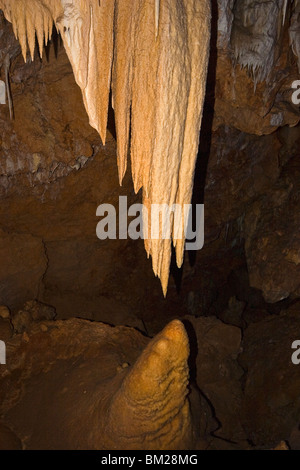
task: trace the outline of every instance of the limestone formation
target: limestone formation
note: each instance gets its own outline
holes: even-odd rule
[[[1,301],[10,307],[14,307],[18,308],[22,306],[17,304],[17,300],[21,294],[27,298],[36,298],[38,293],[38,285],[40,277],[45,270],[46,264],[46,258],[44,252],[42,241],[28,234],[12,234],[0,229],[0,259],[6,261],[0,263],[0,295]],[[34,288],[32,283],[33,279],[35,283]],[[10,301],[14,298],[13,305]]]
[[[254,79],[255,83],[265,80],[268,77],[279,54],[278,46],[283,27],[285,23],[287,4],[287,0],[278,0],[255,2],[251,0],[242,0],[235,3],[233,10],[234,18],[231,36],[231,42],[236,60],[243,67],[247,67]]]
[[[214,129],[224,125],[231,126],[247,133],[260,135],[272,133],[280,126],[295,126],[299,121],[299,108],[291,100],[293,81],[299,79],[300,35],[300,17],[299,12],[300,4],[298,0],[290,2],[283,0],[258,1],[246,0],[218,0],[218,35],[216,65],[216,72]]]
[[[199,435],[200,420],[193,429],[188,394],[189,372],[187,362],[189,354],[189,345],[187,335],[181,322],[174,319],[163,331],[150,341],[135,330],[124,327],[111,327],[104,324],[73,319],[65,321],[35,323],[22,335],[17,335],[7,343],[7,367],[0,369],[0,415],[4,425],[11,429],[21,440],[24,449],[182,449],[193,448]],[[42,413],[43,420],[38,419]]]
[[[175,234],[174,221],[183,207],[191,201],[195,163],[197,154],[206,80],[210,32],[210,2],[206,0],[157,1],[128,0],[89,0],[85,2],[74,0],[67,2],[63,0],[0,0],[0,7],[8,20],[12,22],[15,34],[20,41],[24,59],[27,60],[27,43],[33,59],[36,34],[40,53],[51,36],[53,21],[61,35],[77,82],[82,91],[84,103],[92,126],[97,130],[105,144],[110,89],[115,113],[118,153],[119,179],[121,184],[127,165],[127,156],[130,145],[132,176],[136,193],[143,187],[143,202],[149,211],[151,204],[177,204],[171,224],[171,236],[176,247],[176,256],[178,267],[182,265],[185,241],[183,219]],[[153,271],[161,280],[164,295],[167,290],[171,252],[171,241],[160,234],[158,239],[151,240],[150,234],[145,241],[147,254],[152,256]]]
[[[293,52],[297,58],[299,74],[300,72],[300,2],[299,0],[295,0],[292,4],[292,13],[290,26],[289,31],[290,44],[291,44]]]
[[[49,320],[53,320],[56,315],[55,309],[52,307],[42,303],[33,300],[26,302],[22,309],[17,312],[12,318],[12,324],[15,332],[20,333],[24,332],[30,325],[34,321]]]

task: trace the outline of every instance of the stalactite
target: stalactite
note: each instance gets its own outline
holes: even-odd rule
[[[12,22],[15,34],[20,41],[23,55],[26,61],[27,46],[33,59],[36,34],[38,40],[40,53],[51,34],[53,21],[61,35],[74,72],[75,78],[82,91],[84,103],[92,126],[97,130],[105,144],[109,96],[111,90],[116,123],[119,178],[121,184],[126,170],[129,140],[133,183],[136,192],[143,188],[143,202],[150,212],[151,204],[177,204],[181,207],[190,203],[204,99],[210,32],[210,0],[130,0],[39,0],[0,0],[0,6],[8,20]],[[152,240],[148,238],[145,242],[146,251],[152,258],[154,273],[160,277],[164,294],[167,289],[171,252],[171,239]],[[183,232],[175,235],[173,226],[171,233],[176,250],[177,265],[182,265],[185,241]]]
[[[268,78],[273,66],[277,59],[276,54],[276,48],[285,20],[287,8],[287,0],[277,0],[254,2],[251,0],[241,0],[235,3],[233,10],[234,16],[231,38],[231,44],[235,61],[243,67],[245,67],[253,78],[255,84]]]

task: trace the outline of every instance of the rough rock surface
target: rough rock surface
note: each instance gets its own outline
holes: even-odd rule
[[[251,286],[261,289],[267,302],[277,302],[291,295],[299,297],[300,289],[300,234],[299,230],[300,224],[300,165],[299,156],[289,161],[283,170],[280,179],[251,207],[245,219],[245,246]]]
[[[181,212],[185,204],[190,204],[203,110],[209,51],[211,14],[209,1],[149,2],[134,0],[129,4],[125,2],[88,0],[84,2],[78,0],[68,3],[58,0],[40,0],[29,5],[25,0],[0,0],[0,6],[7,20],[11,22],[16,36],[20,42],[23,57],[26,62],[28,48],[32,61],[34,57],[36,34],[41,58],[43,53],[43,46],[51,37],[53,22],[60,34],[72,67],[76,82],[81,89],[90,124],[98,131],[105,145],[110,92],[115,113],[119,178],[121,184],[127,165],[128,149],[130,148],[133,183],[136,192],[143,190],[143,202],[150,212],[152,204],[176,204],[175,211],[180,217],[180,227],[171,223],[171,237],[167,238],[160,234],[155,239],[145,234],[145,245],[147,256],[151,255],[154,274],[160,278],[164,295],[167,291],[171,258],[171,239],[176,249],[177,266],[182,266],[185,241],[184,223]],[[148,225],[148,220],[145,215],[144,223]],[[10,116],[13,108],[10,103]]]
[[[291,356],[294,351],[291,347],[293,342],[300,339],[300,322],[299,317],[300,307],[299,302],[279,316],[274,316],[249,326],[245,333],[243,348],[243,352],[240,357],[240,362],[247,372],[244,388],[244,400],[242,413],[246,432],[253,443],[257,445],[272,444],[272,438],[274,445],[281,440],[287,440],[292,432],[298,428],[300,421],[300,381],[299,366],[292,363]]]
[[[13,332],[13,328],[11,323],[9,319],[6,319],[0,318],[0,339],[5,342],[12,338]]]
[[[47,261],[42,240],[29,234],[23,234],[11,233],[0,230],[0,258],[2,261],[0,265],[0,303],[15,308],[19,307],[19,299],[24,298],[36,298],[39,292],[40,282],[47,265]]]
[[[246,440],[246,436],[242,428],[242,424],[240,420],[240,413],[242,401],[241,378],[244,372],[242,368],[238,365],[237,358],[240,352],[241,344],[241,330],[234,326],[225,324],[213,317],[207,318],[197,318],[190,316],[184,318],[184,323],[189,332],[189,325],[193,327],[195,338],[195,342],[191,351],[191,361],[195,361],[194,364],[197,383],[199,388],[209,400],[214,410],[215,417],[218,423],[217,429],[214,430],[214,435],[225,440],[234,442]]]
[[[189,408],[185,399],[187,392],[187,337],[179,322],[174,321],[152,340],[127,327],[114,327],[84,320],[46,321],[31,323],[25,332],[6,339],[8,363],[0,369],[0,434],[3,438],[2,447],[9,449],[22,444],[23,448],[115,448],[122,449],[141,448],[171,449],[175,448],[226,449],[276,448],[281,441],[290,449],[298,449],[300,414],[298,365],[292,363],[292,343],[300,338],[299,313],[299,301],[279,315],[270,315],[252,324],[242,331],[215,318],[196,318],[190,315],[183,319],[190,345],[189,367],[190,371]],[[181,434],[184,427],[185,437]]]
[[[163,301],[157,280],[152,278],[150,263],[144,258],[142,241],[120,240],[99,241],[94,234],[98,219],[95,215],[97,206],[104,201],[118,207],[118,194],[128,195],[128,205],[141,201],[140,195],[135,197],[128,177],[120,193],[115,161],[116,147],[114,139],[108,131],[105,149],[101,145],[99,136],[89,125],[79,89],[75,84],[71,67],[58,37],[50,46],[42,62],[36,57],[34,61],[25,65],[21,56],[19,44],[13,37],[10,24],[1,21],[1,51],[12,56],[10,74],[12,95],[15,109],[15,121],[9,121],[8,106],[0,106],[1,132],[0,221],[2,230],[18,238],[26,253],[27,236],[42,247],[35,257],[39,275],[27,275],[26,266],[30,268],[33,261],[12,256],[6,261],[7,251],[2,251],[3,267],[18,263],[14,268],[19,277],[20,288],[14,288],[14,280],[4,279],[2,292],[8,292],[0,300],[16,313],[26,301],[35,298],[54,307],[59,317],[81,316],[115,324],[126,324],[156,333],[170,317],[183,315],[207,313],[222,289],[231,270],[244,263],[243,240],[251,244],[252,229],[244,226],[245,215],[264,201],[263,195],[280,183],[284,168],[289,159],[298,155],[299,141],[299,128],[283,127],[275,133],[265,136],[254,136],[227,126],[230,124],[249,132],[254,132],[249,114],[251,99],[259,100],[259,83],[255,95],[252,80],[242,74],[237,81],[242,94],[235,102],[239,107],[243,98],[242,90],[246,89],[248,98],[245,102],[245,128],[222,117],[211,136],[211,123],[222,111],[219,100],[219,90],[225,87],[228,74],[222,65],[214,70],[216,56],[212,49],[206,108],[201,138],[198,166],[196,170],[194,198],[195,202],[205,202],[205,244],[202,251],[186,255],[183,270],[179,271],[172,265],[167,301]],[[247,260],[251,272],[250,283],[261,290],[269,280],[260,282],[266,263],[256,252],[247,250]],[[295,276],[283,267],[284,276],[276,276],[273,282],[277,300],[294,289]],[[217,60],[221,60],[223,47],[219,45]],[[276,263],[285,261],[276,254]],[[112,120],[108,127],[114,133]],[[286,230],[292,236],[293,226]],[[233,114],[226,104],[228,116]],[[216,91],[212,90],[216,77]],[[292,244],[297,251],[297,240]],[[258,109],[256,103],[250,109]]]
[[[192,448],[199,443],[200,432],[206,429],[207,416],[198,414],[203,409],[200,396],[193,400],[193,413],[201,419],[193,423],[188,397],[188,380],[189,374],[187,362],[189,351],[188,339],[181,321],[175,321],[166,326],[163,331],[150,341],[135,330],[124,327],[116,327],[75,319],[65,321],[37,323],[7,343],[7,365],[0,368],[0,414],[2,422],[12,430],[21,439],[23,448],[30,449],[176,449]]]
[[[233,0],[218,0],[218,13],[213,9],[213,30],[206,102],[195,179],[194,203],[205,203],[205,245],[201,251],[186,254],[183,269],[179,270],[172,264],[167,298],[163,299],[159,283],[153,276],[150,263],[145,259],[143,241],[121,240],[100,241],[96,237],[96,207],[102,203],[110,203],[117,207],[119,194],[128,196],[128,205],[141,201],[141,194],[135,196],[129,177],[125,177],[121,191],[118,184],[114,122],[110,119],[105,148],[101,143],[98,134],[91,128],[66,54],[58,37],[49,45],[42,61],[37,57],[25,66],[19,45],[0,12],[0,67],[7,53],[11,56],[10,79],[16,120],[10,122],[8,105],[0,106],[0,303],[8,307],[0,308],[0,339],[14,345],[13,350],[29,354],[43,347],[44,363],[30,364],[31,371],[38,371],[51,361],[41,377],[48,380],[55,362],[49,347],[64,338],[57,355],[69,354],[65,365],[73,390],[70,394],[79,396],[82,390],[78,385],[77,359],[88,361],[101,349],[97,331],[114,331],[116,335],[105,358],[117,377],[124,376],[149,340],[128,329],[112,329],[106,326],[86,335],[98,339],[85,349],[63,351],[73,327],[57,338],[60,326],[53,328],[43,322],[37,325],[25,305],[28,301],[51,305],[60,319],[78,316],[118,325],[124,324],[136,327],[152,336],[162,329],[170,319],[186,317],[191,350],[189,362],[191,377],[209,401],[215,420],[211,420],[205,399],[200,408],[209,421],[200,424],[209,437],[203,447],[218,448],[275,448],[283,440],[293,449],[300,449],[299,424],[299,366],[291,365],[292,341],[300,338],[299,325],[299,225],[299,151],[300,145],[299,108],[291,102],[292,82],[298,79],[297,58],[289,47],[289,37],[293,39],[293,51],[298,51],[296,2],[292,3],[293,32],[286,21],[279,38],[272,68],[267,79],[254,85],[251,71],[232,63],[231,44],[238,45],[237,24],[234,20]],[[22,357],[15,356],[9,396],[6,389],[0,389],[10,400],[18,400],[20,381],[24,379],[29,393],[35,394],[35,384],[45,388],[42,378],[27,379]],[[7,448],[20,445],[15,436],[18,410],[11,402],[8,406],[12,414],[0,428],[0,439],[6,435]],[[21,335],[13,335],[12,319],[21,311]],[[249,3],[268,8],[278,1]],[[54,385],[50,390],[51,397],[59,393]],[[24,416],[24,421],[34,419],[34,413]],[[5,79],[5,70],[2,66],[0,79]],[[249,28],[249,38],[250,44],[254,37]],[[260,36],[261,45],[268,39]],[[81,368],[79,376],[86,380]],[[51,409],[45,413],[50,420]],[[57,399],[64,400],[65,392]],[[233,25],[235,38],[232,43]]]
[[[26,330],[33,321],[52,320],[55,318],[56,314],[55,309],[48,305],[35,301],[29,301],[25,303],[25,304],[21,310],[20,310],[12,317],[11,321],[15,332],[17,333],[21,333]]]
[[[299,110],[297,105],[292,102],[293,82],[298,79],[297,57],[291,55],[289,25],[299,32],[299,17],[293,16],[289,3],[282,0],[261,1],[243,0],[236,2],[229,0],[219,0],[216,15],[218,19],[218,52],[216,60],[216,75],[214,128],[226,124],[246,132],[260,135],[272,133],[279,127],[287,125],[294,126],[299,122]],[[293,47],[294,52],[299,49]]]

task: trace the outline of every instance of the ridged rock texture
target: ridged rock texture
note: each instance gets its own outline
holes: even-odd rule
[[[199,438],[200,422],[197,422],[197,429],[193,429],[188,394],[189,369],[187,363],[189,352],[188,338],[182,323],[176,320],[167,325],[154,339],[149,340],[134,329],[118,327],[76,319],[54,322],[41,321],[28,328],[22,335],[17,335],[7,343],[7,367],[0,370],[0,410],[3,426],[10,429],[21,441],[24,449],[145,449],[187,449],[196,445],[196,438]],[[42,413],[43,420],[39,419]]]
[[[115,114],[119,179],[121,184],[125,173],[130,142],[132,176],[136,193],[143,187],[143,202],[151,215],[151,204],[177,204],[174,217],[191,201],[195,164],[197,153],[205,90],[210,34],[210,2],[206,0],[181,0],[177,2],[170,0],[100,0],[69,0],[35,0],[30,2],[23,0],[0,0],[0,7],[8,20],[12,22],[15,34],[21,44],[23,56],[26,62],[28,44],[31,57],[34,58],[35,34],[38,40],[40,53],[42,55],[44,43],[50,40],[53,22],[60,33],[74,73],[75,79],[82,91],[84,103],[92,126],[97,130],[105,144],[110,90]],[[171,240],[160,237],[152,240],[149,234],[145,242],[147,254],[152,256],[153,271],[161,280],[164,295],[167,290],[171,253]],[[185,242],[183,220],[178,233],[171,226],[171,233],[176,250],[177,266],[182,266]]]
[[[170,277],[167,302],[162,298],[159,280],[152,276],[151,263],[143,254],[143,240],[97,240],[95,232],[96,220],[95,211],[100,202],[110,202],[117,208],[119,194],[129,195],[128,204],[141,202],[141,194],[134,195],[128,170],[120,190],[116,168],[116,143],[108,131],[105,147],[101,145],[99,133],[89,125],[79,86],[75,83],[71,65],[59,38],[55,48],[55,34],[41,61],[37,56],[24,64],[19,43],[15,40],[11,24],[0,15],[0,65],[8,54],[11,59],[10,78],[15,117],[14,121],[10,121],[8,105],[0,105],[0,192],[1,196],[0,213],[1,228],[0,235],[0,301],[15,313],[28,301],[35,299],[55,307],[59,318],[78,316],[115,324],[143,327],[137,317],[143,317],[148,329],[150,321],[159,322],[153,333],[158,331],[173,316],[206,310],[213,300],[214,289],[219,290],[237,263],[234,250],[246,240],[246,257],[238,255],[238,263],[246,263],[250,276],[250,285],[261,289],[266,300],[273,302],[297,294],[300,265],[294,253],[300,250],[297,223],[298,206],[294,211],[293,220],[288,216],[283,238],[273,230],[264,246],[268,255],[260,249],[264,231],[278,224],[275,207],[265,210],[262,206],[274,204],[277,199],[270,194],[283,186],[282,177],[294,171],[299,161],[299,108],[292,101],[292,83],[299,78],[296,55],[298,30],[296,2],[288,2],[285,19],[278,46],[280,53],[267,80],[257,83],[255,92],[251,70],[232,61],[231,38],[234,17],[232,1],[219,0],[218,11],[213,11],[213,31],[211,47],[208,88],[194,191],[195,202],[205,202],[205,245],[197,254],[195,269],[189,262],[190,256],[185,256],[181,292],[178,296],[175,276]],[[261,214],[268,214],[268,222],[263,216],[254,229],[253,203]],[[290,200],[297,204],[296,188],[289,187]],[[283,240],[292,239],[292,251]],[[1,67],[1,80],[5,80],[5,70]],[[275,204],[285,204],[281,196]],[[257,8],[264,8],[262,1],[257,3]],[[287,248],[285,252],[280,249],[284,242]],[[295,40],[291,45],[291,31]]]
[[[8,53],[11,59],[10,79],[15,119],[10,121],[8,104],[0,106],[0,339],[7,343],[9,363],[1,370],[0,399],[0,448],[21,448],[19,436],[33,436],[33,429],[42,429],[41,416],[53,426],[72,412],[70,405],[88,394],[85,407],[94,406],[93,386],[82,388],[84,383],[92,385],[93,377],[87,378],[89,368],[94,371],[98,387],[101,418],[107,409],[106,448],[115,433],[118,410],[125,396],[119,391],[137,375],[144,384],[134,365],[146,364],[150,371],[152,354],[143,351],[151,341],[130,328],[112,328],[96,322],[137,327],[148,336],[154,336],[176,317],[182,319],[190,340],[190,386],[194,382],[210,402],[215,418],[206,428],[203,448],[218,449],[275,448],[282,440],[292,449],[300,450],[299,366],[292,363],[292,342],[300,338],[300,236],[300,158],[299,107],[291,101],[293,80],[299,80],[299,1],[287,2],[284,24],[282,2],[270,1],[243,2],[245,15],[252,5],[256,6],[246,22],[236,0],[213,1],[211,52],[194,192],[195,202],[205,202],[205,245],[201,251],[186,255],[182,271],[172,268],[166,300],[162,297],[160,282],[153,274],[150,260],[145,259],[143,240],[98,240],[95,233],[97,205],[105,201],[117,206],[120,192],[129,195],[129,204],[141,202],[140,194],[134,194],[129,170],[120,190],[116,168],[116,145],[111,124],[104,147],[97,131],[91,127],[65,48],[55,34],[41,61],[35,53],[35,60],[25,63],[9,22],[5,21],[0,10],[0,66]],[[245,47],[254,42],[257,16],[264,33],[269,17],[259,15],[273,4],[278,6],[278,36],[272,68],[267,79],[254,85],[252,69],[237,62],[231,45],[243,46],[237,26],[242,25],[241,32],[248,40]],[[36,417],[37,381],[41,391],[51,383],[47,398],[54,405]],[[198,428],[207,410],[189,394],[191,414]],[[60,320],[75,317],[90,319],[94,322]],[[130,424],[136,417],[128,407],[126,413]],[[160,369],[164,371],[169,359],[163,358]],[[20,395],[21,383],[25,385],[26,395]],[[27,410],[19,423],[20,408]],[[260,40],[274,42],[261,33]],[[5,69],[1,67],[1,80],[5,80]],[[85,424],[85,409],[79,409]],[[180,436],[174,420],[174,435]],[[185,372],[178,387],[186,380]],[[163,424],[161,417],[152,418]],[[57,321],[49,321],[56,314]]]
[[[218,0],[218,33],[217,44],[215,102],[214,131],[221,125],[228,125],[245,132],[260,135],[273,133],[278,127],[287,125],[294,126],[299,122],[299,110],[297,105],[292,103],[291,97],[293,80],[299,80],[300,30],[299,1],[273,0],[269,1],[261,0],[257,1],[249,0]],[[298,67],[293,64],[295,58],[298,63]]]
[[[242,0],[234,3],[233,10],[234,17],[231,35],[231,43],[234,55],[238,63],[243,67],[247,67],[253,76],[255,84],[268,78],[273,67],[275,61],[278,57],[278,46],[286,16],[287,0],[263,1],[259,3],[249,0]]]

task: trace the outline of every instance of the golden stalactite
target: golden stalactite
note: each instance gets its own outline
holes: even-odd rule
[[[131,160],[132,175],[135,191],[143,190],[143,202],[150,212],[151,204],[177,204],[181,207],[191,202],[195,164],[197,154],[205,90],[210,34],[210,0],[202,0],[84,0],[0,0],[0,7],[8,20],[12,22],[15,35],[19,39],[25,61],[27,56],[27,47],[33,58],[36,34],[41,56],[44,45],[51,36],[53,22],[60,33],[74,72],[75,79],[81,90],[91,126],[97,130],[105,144],[110,91],[115,115],[117,142],[117,156],[120,185],[126,171],[129,151]],[[147,254],[151,256],[154,273],[160,278],[164,294],[167,290],[171,253],[171,239],[153,239],[149,238],[144,241]],[[173,227],[172,237],[176,252],[177,266],[182,266],[185,241],[183,236],[175,236]]]

